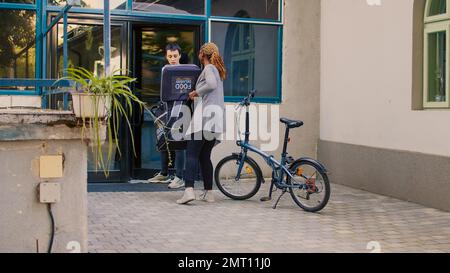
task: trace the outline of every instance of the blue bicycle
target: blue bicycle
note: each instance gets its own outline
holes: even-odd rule
[[[251,91],[247,97],[240,103],[236,110],[240,113],[243,107],[246,107],[245,140],[240,140],[236,143],[241,149],[241,153],[234,153],[220,161],[215,170],[215,180],[218,188],[224,195],[234,200],[246,200],[251,198],[259,191],[261,186],[265,181],[261,169],[255,160],[248,155],[249,151],[253,152],[262,157],[272,169],[272,179],[270,189],[269,196],[261,199],[263,202],[272,200],[272,194],[275,190],[274,187],[283,191],[273,207],[276,208],[283,195],[289,191],[295,203],[307,212],[317,212],[323,209],[327,204],[329,200],[331,191],[330,185],[325,166],[316,160],[309,158],[301,158],[296,160],[287,154],[288,143],[290,142],[289,133],[291,129],[302,127],[304,122],[282,118],[281,122],[286,125],[286,130],[283,149],[280,163],[274,157],[256,148],[249,143],[250,132],[249,128],[250,124],[249,106],[257,91]]]

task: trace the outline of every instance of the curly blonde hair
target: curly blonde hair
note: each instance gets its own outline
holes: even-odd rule
[[[227,72],[223,59],[220,54],[219,49],[217,45],[213,43],[206,43],[201,47],[200,51],[203,55],[207,57],[207,58],[210,62],[212,64],[218,69],[220,76],[223,82],[226,78],[226,74]]]

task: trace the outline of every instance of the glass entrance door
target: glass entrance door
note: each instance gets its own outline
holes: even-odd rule
[[[196,54],[200,46],[200,30],[199,26],[161,25],[140,25],[134,27],[134,70],[135,76],[138,80],[135,92],[150,107],[160,101],[161,68],[168,63],[165,58],[165,48],[168,43],[177,43],[182,49],[182,53],[181,64],[197,64]],[[156,130],[152,119],[149,113],[145,113],[135,120],[134,133],[135,146],[137,155],[132,161],[132,176],[136,179],[147,179],[151,177],[160,170],[161,166],[160,159],[160,153],[156,149]]]

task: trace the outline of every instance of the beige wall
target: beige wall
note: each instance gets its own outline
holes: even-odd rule
[[[75,140],[55,141],[30,141],[0,142],[0,170],[2,174],[2,180],[0,186],[0,253],[11,252],[34,253],[46,253],[49,245],[51,230],[50,219],[46,204],[39,203],[38,184],[46,181],[38,179],[39,169],[39,156],[64,154],[65,160],[64,179],[55,179],[48,182],[58,182],[61,186],[61,202],[52,205],[56,228],[52,252],[59,253],[71,253],[70,243],[79,244],[79,251],[87,252],[88,229],[87,218],[87,176],[86,172],[87,166],[87,149],[80,139]]]
[[[305,126],[299,129],[295,129],[291,135],[293,140],[289,148],[290,154],[295,157],[304,156],[316,157],[317,153],[317,143],[319,136],[320,72],[320,1],[316,0],[284,0],[284,7],[283,67],[282,86],[282,102],[280,105],[280,116],[295,119],[299,119],[305,121]],[[214,161],[216,162],[230,153],[238,150],[234,142],[226,142],[218,147],[214,152]],[[281,147],[284,135],[284,128],[279,124],[279,135],[280,147],[276,152],[272,152],[279,158],[282,147]],[[258,160],[266,176],[270,175],[270,171],[266,166],[264,162],[259,159]]]
[[[321,107],[320,136],[322,140],[381,148],[410,151],[445,156],[450,156],[450,110],[412,111],[413,61],[413,0],[381,0],[382,6],[369,6],[366,0],[322,0],[321,53]]]
[[[42,253],[47,252],[49,246],[51,231],[51,223],[47,205],[40,202],[39,183],[58,183],[60,187],[60,201],[51,205],[56,229],[52,251],[56,253],[64,253],[76,251],[87,252],[88,233],[87,204],[87,144],[81,140],[80,128],[75,126],[76,120],[69,112],[47,111],[24,109],[2,109],[0,115],[0,253],[9,252]],[[52,156],[57,155],[63,155],[62,178],[41,178],[40,167],[48,169],[57,168],[53,163],[39,161],[41,156]]]

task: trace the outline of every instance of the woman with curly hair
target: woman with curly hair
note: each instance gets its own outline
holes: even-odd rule
[[[176,202],[179,204],[188,204],[196,199],[194,189],[195,171],[200,161],[204,184],[204,191],[199,197],[199,201],[214,202],[214,196],[212,192],[213,182],[213,167],[211,159],[211,153],[215,145],[225,131],[225,111],[223,82],[226,78],[226,69],[218,47],[213,43],[207,43],[201,47],[198,57],[204,68],[198,79],[195,90],[189,94],[190,99],[196,101],[191,125],[188,131],[190,138],[188,138],[185,183],[185,191],[183,197]],[[213,110],[213,118],[208,120],[209,110]]]

